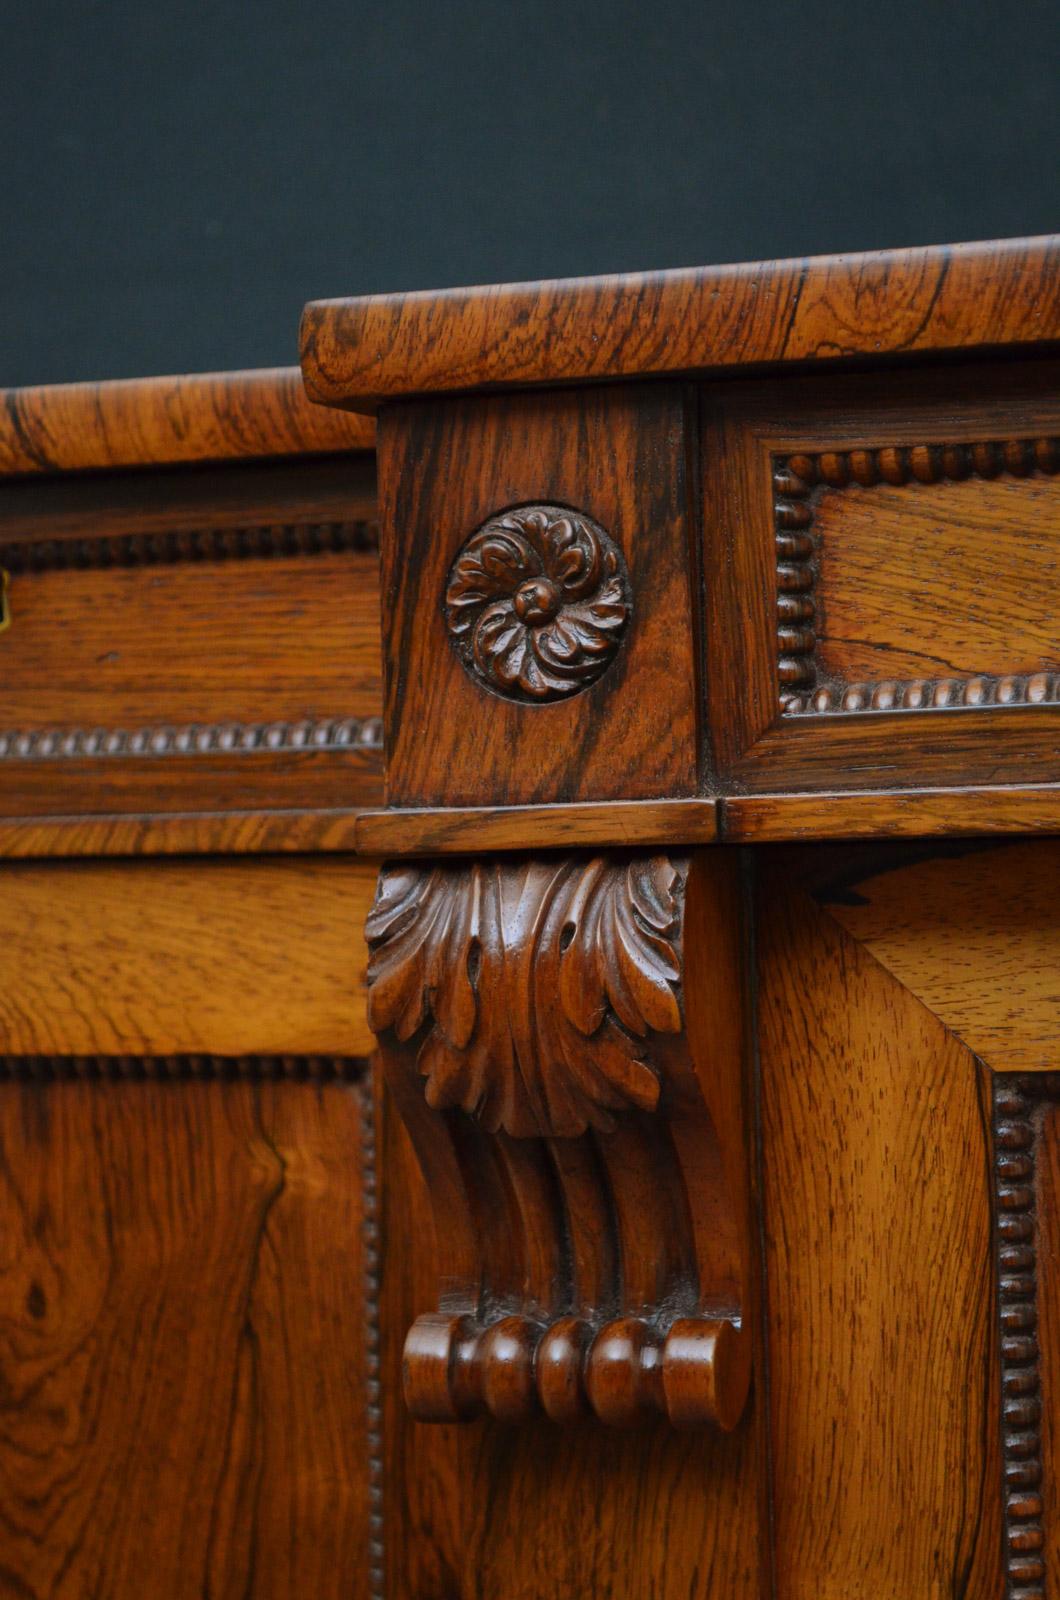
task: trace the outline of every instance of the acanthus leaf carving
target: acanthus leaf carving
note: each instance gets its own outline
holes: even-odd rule
[[[404,1043],[423,1033],[417,1057],[428,1103],[437,1110],[456,1106],[479,1117],[485,1127],[518,1136],[576,1137],[589,1127],[608,1131],[618,1111],[655,1109],[661,1082],[651,1051],[651,1036],[681,1032],[678,944],[684,867],[666,857],[640,856],[626,860],[597,857],[396,866],[384,870],[369,923],[369,1021],[376,1033],[389,1029]]]
[[[396,863],[383,868],[369,924],[368,1010],[390,1099],[410,1138],[437,1218],[438,1310],[418,1315],[405,1338],[402,1381],[411,1414],[423,1421],[468,1420],[485,1412],[508,1424],[543,1413],[560,1423],[587,1416],[621,1427],[663,1414],[676,1426],[737,1425],[751,1378],[751,1334],[746,1312],[750,1210],[744,1163],[741,891],[734,861],[723,853],[671,858],[639,851]]]

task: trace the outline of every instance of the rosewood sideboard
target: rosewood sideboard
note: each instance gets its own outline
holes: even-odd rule
[[[11,392],[0,420],[0,1030],[0,1597],[430,1600],[1035,1600],[1060,1595],[1060,562],[1060,238],[309,304],[297,371]]]

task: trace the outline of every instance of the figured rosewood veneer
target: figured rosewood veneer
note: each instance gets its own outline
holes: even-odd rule
[[[370,450],[375,442],[372,424],[360,418],[338,419],[307,404],[298,369],[278,368],[225,373],[58,385],[0,391],[0,477],[134,468],[228,460],[270,459],[340,450]]]
[[[785,373],[785,364],[975,351],[1060,338],[1060,277],[1054,241],[730,269],[311,305],[303,318],[303,367],[309,392],[332,406],[381,411],[378,419],[388,811],[360,823],[362,846],[421,855],[471,852],[471,860],[389,868],[370,921],[370,1021],[381,1037],[386,1072],[441,1216],[441,1311],[415,1323],[406,1351],[406,1393],[417,1416],[564,1414],[586,1404],[611,1421],[597,1373],[618,1308],[628,1411],[662,1408],[674,1420],[720,1417],[708,1361],[680,1404],[667,1386],[674,1315],[710,1318],[717,1263],[698,1254],[703,1211],[747,1218],[727,1124],[713,1113],[733,1065],[702,1065],[702,1032],[687,1022],[703,985],[683,982],[677,955],[688,836],[740,834],[742,800],[785,791],[868,792],[1012,778],[1047,816],[1058,748],[1051,711],[1060,660],[1055,628],[1058,400],[1051,364],[820,376]],[[626,1256],[587,1285],[564,1266],[602,1226],[588,1223],[552,1165],[589,1141],[605,1165]],[[631,1293],[629,1283],[683,1238],[674,1219],[641,1236],[644,1208],[624,1200],[631,1173],[653,1171],[656,1192],[681,1179],[687,1263]],[[523,1230],[536,1241],[513,1279],[489,1250],[502,1195],[508,1197],[507,1245]],[[611,846],[611,856],[483,859],[483,849],[544,850],[550,844]],[[621,828],[635,841],[666,840],[665,870],[614,850]],[[644,965],[615,932],[624,906],[629,936],[656,941]],[[633,1134],[656,1153],[615,1162],[616,1141]],[[722,1294],[730,1328],[741,1322],[746,1292]],[[694,936],[679,958],[700,973],[707,958]],[[772,364],[776,373],[733,383],[731,369]],[[724,1173],[705,1202],[689,1174]],[[630,1315],[647,1331],[643,1360],[625,1328]]]
[[[302,369],[311,398],[364,413],[408,395],[607,381],[746,366],[950,352],[994,346],[1031,345],[1060,336],[1060,294],[1055,237],[1033,238],[667,271],[313,302],[302,313]]]
[[[129,1600],[146,1592],[182,1600],[211,1591],[383,1600],[381,1500],[384,1467],[379,1398],[379,1303],[373,1099],[365,1061],[342,1056],[28,1056],[0,1055],[0,1281],[4,1358],[3,1430],[4,1531],[1,1588],[6,1595],[89,1594]]]

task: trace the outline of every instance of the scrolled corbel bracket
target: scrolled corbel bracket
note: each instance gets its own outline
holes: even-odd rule
[[[661,1414],[676,1426],[736,1426],[745,1407],[751,1376],[749,1184],[744,1109],[744,1019],[740,895],[734,861],[723,851],[680,856],[618,852],[394,863],[383,868],[369,923],[369,1012],[389,1090],[411,1136],[435,1212],[439,1269],[439,1309],[418,1317],[405,1339],[404,1384],[408,1407],[419,1420],[462,1421],[484,1414],[513,1423],[543,1413],[560,1422],[593,1415],[607,1424],[629,1425]]]

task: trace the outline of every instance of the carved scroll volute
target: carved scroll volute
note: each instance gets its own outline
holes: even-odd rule
[[[661,1412],[675,1424],[735,1426],[745,1405],[751,1366],[748,1306],[749,1223],[743,1112],[743,1020],[739,895],[732,860],[718,852],[693,859],[625,853],[400,864],[384,867],[369,924],[369,1021],[377,1034],[388,1087],[413,1140],[438,1222],[439,1310],[417,1318],[405,1343],[405,1394],[412,1413],[423,1420],[456,1420],[482,1414],[515,1422],[542,1410],[558,1422],[593,1413],[604,1422],[628,1424]]]

